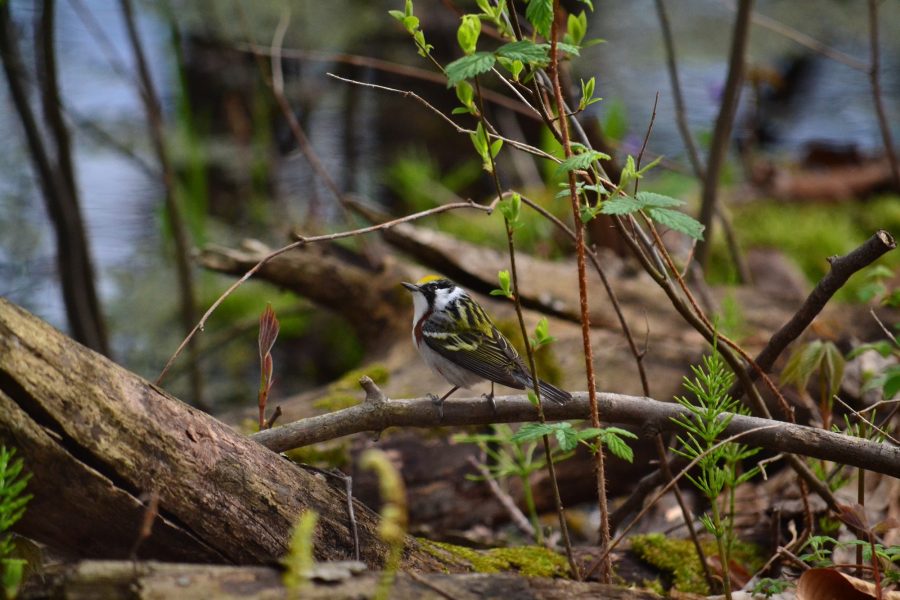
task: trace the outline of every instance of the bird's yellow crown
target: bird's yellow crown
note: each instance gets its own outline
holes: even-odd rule
[[[442,279],[442,277],[434,274],[429,274],[419,279],[416,284],[420,286],[430,282]]]

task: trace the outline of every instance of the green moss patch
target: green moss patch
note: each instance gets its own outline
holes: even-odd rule
[[[563,556],[541,546],[527,546],[478,550],[462,546],[418,538],[425,550],[443,562],[450,561],[465,569],[480,573],[496,573],[506,571],[516,571],[528,577],[566,577],[569,571],[567,559]]]

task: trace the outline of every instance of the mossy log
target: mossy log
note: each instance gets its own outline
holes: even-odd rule
[[[210,565],[90,561],[72,565],[44,578],[44,583],[26,590],[25,597],[63,597],[73,600],[104,598],[112,600],[119,598],[139,599],[143,598],[216,599],[269,600],[296,597],[312,600],[358,600],[374,597],[382,578],[382,573],[355,569],[352,563],[320,564],[315,566],[306,585],[293,596],[284,588],[278,571],[268,567],[242,567]],[[426,600],[452,598],[516,598],[535,600],[560,600],[570,598],[607,598],[613,600],[649,600],[660,597],[652,592],[591,582],[581,582],[540,577],[528,577],[513,573],[457,574],[434,573],[423,574],[398,573],[388,596],[393,600]]]
[[[78,558],[127,558],[132,554],[145,513],[144,495],[158,493],[159,507],[151,535],[136,548],[138,557],[180,561],[260,564],[275,560],[286,553],[294,523],[304,510],[315,510],[320,516],[315,535],[315,554],[318,560],[338,560],[353,556],[354,547],[343,486],[334,486],[321,475],[305,470],[86,348],[10,302],[0,298],[0,443],[17,448],[32,476],[27,489],[34,497],[15,531]],[[377,536],[377,514],[356,502],[361,560],[371,567],[381,566],[386,547]],[[403,565],[428,570],[443,566],[409,537]]]

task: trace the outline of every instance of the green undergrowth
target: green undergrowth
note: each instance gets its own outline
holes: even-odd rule
[[[900,231],[900,197],[885,195],[866,201],[850,201],[826,205],[814,203],[790,204],[772,201],[760,201],[734,207],[732,211],[732,221],[742,248],[773,248],[783,252],[796,263],[811,283],[815,283],[829,271],[828,257],[845,254],[861,244],[879,229],[885,229],[896,236]],[[730,283],[737,279],[724,242],[719,234],[715,240],[709,279],[717,283]],[[864,278],[857,274],[835,295],[840,301],[857,301],[857,293],[864,283]],[[875,263],[894,268],[900,267],[900,255],[894,252],[884,256]]]
[[[634,535],[630,539],[631,549],[639,558],[663,572],[671,578],[671,587],[681,592],[701,594],[705,595],[710,593],[705,580],[701,563],[697,555],[692,541],[688,539],[671,539],[660,533]],[[754,572],[760,568],[764,562],[758,548],[752,544],[735,540],[733,560],[746,568],[747,572]],[[716,541],[711,539],[701,542],[704,552],[709,556],[717,554]],[[646,585],[656,590],[659,586],[659,581],[647,581]]]
[[[526,546],[478,550],[443,542],[437,542],[421,538],[416,538],[422,545],[423,549],[443,562],[452,562],[463,568],[479,573],[495,573],[507,571],[516,571],[525,576],[532,577],[567,577],[569,569],[567,559],[563,556],[541,546]]]

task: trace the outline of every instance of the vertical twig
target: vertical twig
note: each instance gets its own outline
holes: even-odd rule
[[[677,483],[672,482],[672,489],[682,513],[685,523],[701,564],[706,581],[710,590],[715,589],[715,583],[693,523],[693,517]],[[655,443],[660,466],[666,481],[670,482],[673,478],[663,436],[658,431],[655,436]],[[636,159],[636,169],[640,170],[642,158],[650,137],[657,112],[659,94],[657,91],[651,116],[640,150]],[[646,398],[651,396],[646,378],[642,378],[643,391]],[[635,179],[634,186],[634,195],[638,193],[639,179]],[[661,8],[661,0],[657,0],[657,5]]]
[[[568,176],[569,192],[575,226],[577,262],[583,347],[592,426],[599,428],[601,424],[596,394],[596,387],[590,333],[590,322],[587,290],[584,230],[580,217],[576,187],[575,172],[569,171]],[[559,22],[562,16],[558,0],[553,0],[554,16],[551,35],[550,66],[554,97],[565,156],[569,158],[572,154],[567,115],[559,78],[558,39]],[[604,549],[609,543],[610,538],[605,476],[604,451],[602,445],[598,445],[598,450],[595,455],[595,463],[598,499],[600,513],[599,536],[599,546]],[[600,581],[608,584],[611,579],[611,562],[607,554],[600,567]]]
[[[139,92],[146,114],[148,127],[157,159],[162,172],[165,211],[172,233],[175,249],[175,260],[179,291],[181,324],[185,332],[191,332],[197,317],[195,286],[190,264],[191,239],[177,199],[175,175],[168,153],[164,136],[162,111],[136,25],[131,0],[120,0],[120,5],[133,55],[138,71]],[[196,341],[192,338],[188,343],[188,352],[190,367],[190,379],[194,404],[200,408],[206,410],[203,398],[203,380],[197,357],[198,351]]]
[[[880,67],[880,59],[878,25],[878,0],[868,0],[868,8],[870,39],[870,56],[869,77],[872,90],[872,94],[879,125],[890,167],[895,190],[900,191],[900,169],[894,149],[889,126],[882,100],[879,71]]]
[[[703,181],[705,175],[701,158],[687,122],[685,105],[678,73],[674,43],[669,18],[664,4],[665,0],[655,0],[665,47],[667,68],[671,84],[676,123],[681,137],[686,149],[691,167],[697,179]],[[739,281],[744,282],[749,281],[749,272],[739,248],[735,234],[727,213],[718,202],[715,209],[715,215],[721,223],[728,248],[738,274]]]
[[[705,240],[698,245],[695,258],[704,270],[708,263],[713,231],[712,227],[717,201],[718,181],[721,168],[725,160],[744,75],[744,60],[749,34],[750,18],[753,0],[740,0],[733,30],[728,72],[719,113],[716,122],[707,162],[707,168],[703,182],[702,199],[699,220],[705,227]]]
[[[537,399],[537,407],[539,420],[543,425],[546,421],[543,409],[536,363],[524,319],[521,305],[515,256],[515,250],[512,226],[508,220],[504,217],[510,260],[510,270],[514,304],[532,377],[533,389]],[[581,581],[581,574],[575,559],[566,521],[548,435],[544,434],[542,438],[543,447],[547,463],[549,476],[562,537],[566,551],[568,562],[574,578]],[[476,91],[479,103],[479,116],[485,133],[486,141],[488,130],[480,84],[476,76],[475,81]],[[503,195],[495,161],[488,142],[488,156],[491,163],[493,180],[499,201]]]

